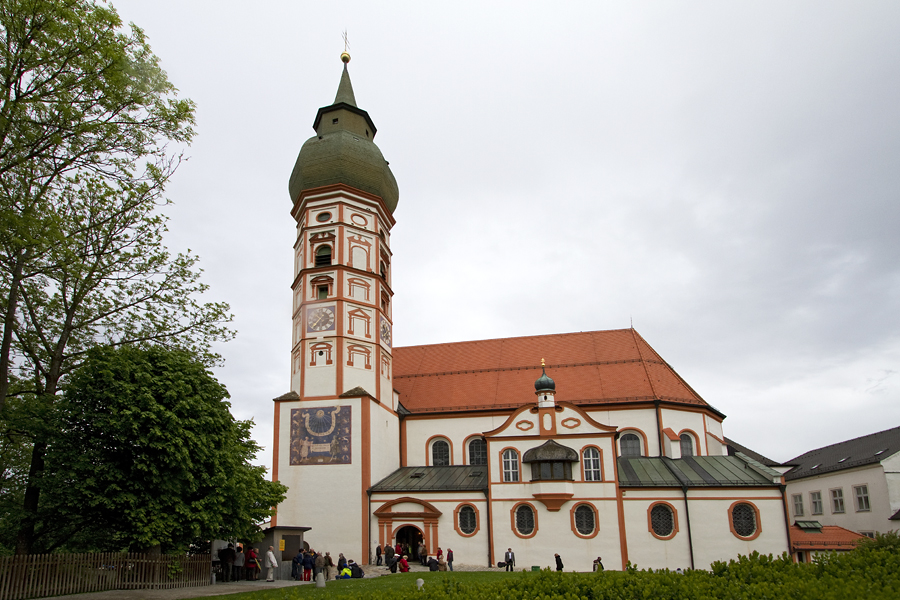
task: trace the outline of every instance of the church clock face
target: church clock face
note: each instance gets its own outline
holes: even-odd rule
[[[335,323],[335,317],[333,309],[329,307],[312,308],[307,314],[307,330],[314,332],[333,330]]]
[[[389,346],[391,345],[391,329],[390,325],[386,320],[381,320],[380,335],[383,342]]]

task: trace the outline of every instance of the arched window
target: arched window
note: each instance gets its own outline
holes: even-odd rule
[[[750,537],[757,531],[756,512],[751,504],[743,503],[739,503],[733,506],[731,516],[733,528],[737,535],[743,537]]]
[[[503,482],[519,482],[519,457],[517,452],[513,449],[508,449],[503,452],[502,459]]]
[[[586,447],[583,452],[584,481],[602,481],[602,474],[600,458],[600,453],[598,449],[593,447]]]
[[[461,532],[466,535],[472,535],[477,529],[477,515],[475,509],[469,505],[463,505],[457,514],[458,522],[458,527]]]
[[[578,533],[585,536],[591,535],[595,531],[596,523],[594,510],[588,505],[582,504],[575,509],[575,526]]]
[[[479,438],[473,438],[468,444],[468,456],[470,465],[487,465],[487,451],[486,442],[483,438],[477,437]]]
[[[691,435],[687,433],[680,434],[681,457],[692,456],[694,455],[693,446],[693,440]]]
[[[326,266],[330,266],[332,263],[332,251],[330,245],[323,244],[316,250],[315,261],[315,267]]]
[[[450,466],[450,446],[448,442],[441,439],[433,441],[431,450],[432,454],[432,466]]]
[[[664,538],[669,538],[675,533],[675,517],[672,509],[668,504],[658,503],[653,506],[650,511],[650,522],[652,531],[657,537]]]
[[[534,533],[535,527],[535,517],[533,508],[527,504],[522,504],[516,508],[515,517],[515,526],[518,533],[528,536]]]
[[[620,437],[620,453],[622,457],[638,457],[642,456],[640,437],[633,433],[626,433]]]

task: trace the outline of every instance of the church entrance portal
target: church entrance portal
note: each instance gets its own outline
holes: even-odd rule
[[[409,546],[411,552],[415,553],[420,541],[423,541],[423,534],[417,527],[410,525],[399,528],[396,534],[396,542]]]

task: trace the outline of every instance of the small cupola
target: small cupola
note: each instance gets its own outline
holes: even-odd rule
[[[555,406],[555,381],[546,375],[544,358],[541,361],[542,371],[542,375],[534,382],[535,393],[538,397],[538,403],[539,407]]]

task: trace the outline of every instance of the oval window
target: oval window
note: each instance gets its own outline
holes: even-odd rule
[[[477,527],[477,516],[473,507],[466,505],[459,510],[458,517],[459,529],[463,534],[470,535],[476,531]]]
[[[523,535],[530,535],[534,532],[535,526],[534,512],[532,507],[526,504],[522,504],[516,509],[515,518],[516,528],[519,533]]]
[[[756,513],[752,506],[742,503],[734,506],[732,510],[732,521],[735,532],[742,537],[748,537],[752,535],[756,532]]]
[[[674,530],[674,516],[671,508],[664,504],[657,504],[651,510],[651,525],[654,533],[660,537],[667,537],[671,536]]]
[[[590,535],[594,532],[596,524],[595,514],[590,506],[582,504],[575,509],[575,525],[578,533],[585,536]]]
[[[329,212],[321,212],[316,216],[316,220],[319,222],[324,222],[329,221],[332,217],[331,213]]]

